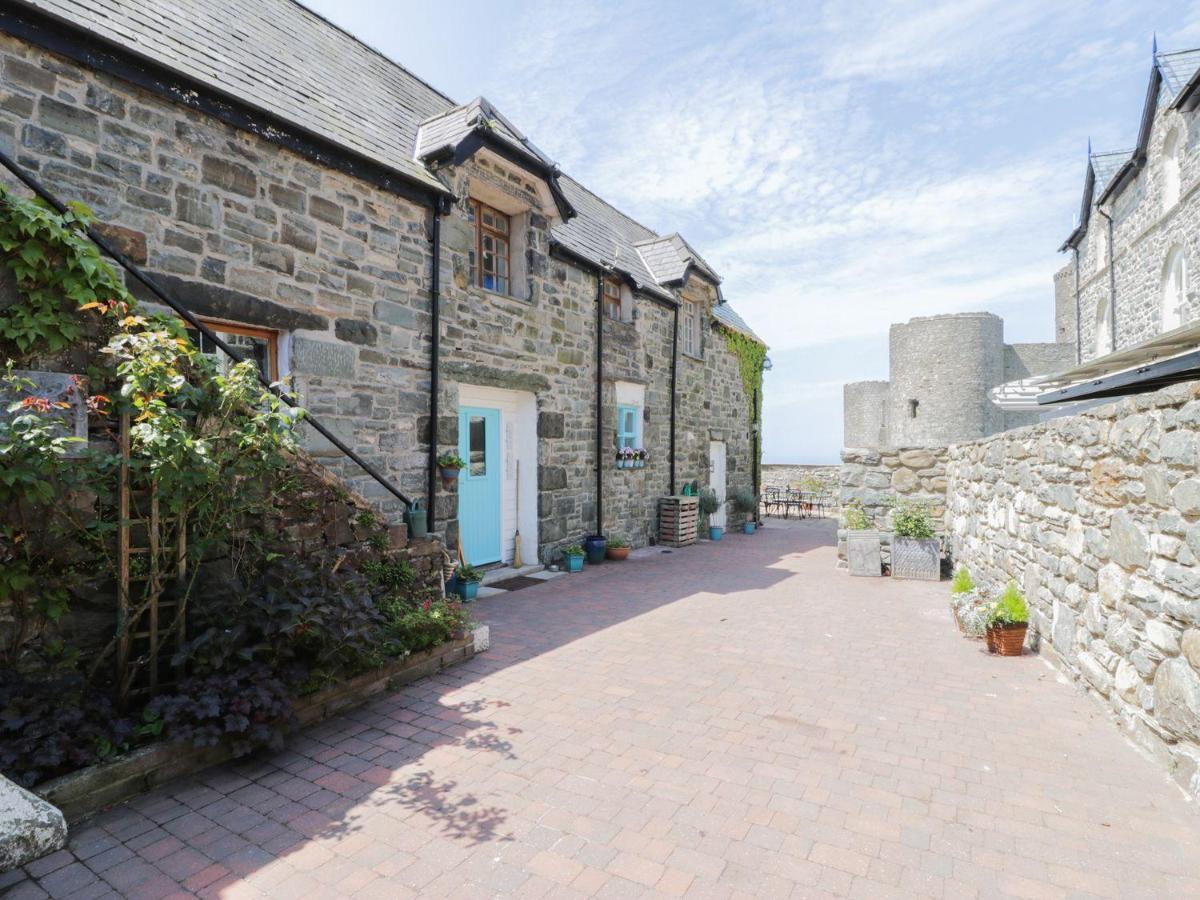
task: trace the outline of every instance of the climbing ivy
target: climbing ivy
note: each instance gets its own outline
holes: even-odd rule
[[[59,213],[40,200],[17,196],[0,184],[0,250],[25,302],[13,303],[0,311],[0,338],[22,355],[43,350],[53,353],[65,349],[85,334],[85,324],[78,312],[93,309],[109,316],[110,324],[127,310],[131,298],[116,273],[107,265],[85,233],[93,214],[82,204],[70,203],[66,212]]]
[[[740,372],[747,398],[753,400],[756,388],[758,392],[758,404],[751,403],[750,414],[751,423],[760,422],[762,375],[768,349],[762,344],[741,333],[723,328],[727,347],[738,358]]]

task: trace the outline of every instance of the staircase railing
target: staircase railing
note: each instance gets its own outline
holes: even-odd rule
[[[154,295],[233,360],[239,361],[243,358],[201,320],[162,290],[154,281],[126,256],[114,247],[91,226],[86,229],[87,237]],[[306,422],[356,465],[408,508],[412,507],[412,501],[382,473],[348,446],[313,415],[305,410],[302,421]],[[61,214],[68,211],[68,207],[4,152],[0,150],[0,163],[32,191]],[[276,385],[270,383],[262,372],[258,370],[258,379],[263,386],[291,408],[299,408],[299,404]]]

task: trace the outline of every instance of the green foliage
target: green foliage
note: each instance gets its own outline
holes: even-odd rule
[[[368,559],[361,566],[362,572],[374,589],[391,594],[405,592],[412,588],[415,578],[415,574],[410,564],[403,558],[398,556],[391,559]]]
[[[952,592],[954,595],[967,593],[975,589],[975,584],[969,572],[968,568],[964,565],[960,565],[956,572],[952,581]]]
[[[1028,606],[1014,579],[1008,583],[1002,595],[991,605],[988,617],[988,624],[993,626],[1019,624],[1028,622]]]
[[[872,526],[860,500],[855,499],[850,501],[844,506],[842,515],[844,523],[847,529],[857,531],[869,530]]]
[[[386,621],[385,630],[389,637],[389,647],[400,648],[397,655],[428,649],[464,636],[470,626],[470,622],[460,603],[447,599],[438,598],[428,600],[416,605],[400,601],[386,602],[381,609]]]
[[[565,547],[562,551],[563,555],[567,557],[581,557],[585,555],[585,550],[580,544],[573,544]]]
[[[934,526],[928,505],[920,502],[905,500],[894,504],[892,513],[893,531],[896,537],[919,539],[929,539],[935,536]]]
[[[459,580],[465,582],[481,582],[484,576],[483,572],[469,565],[463,565],[457,572]]]
[[[21,198],[0,185],[0,249],[25,301],[0,310],[0,341],[9,343],[21,354],[44,351],[57,352],[71,345],[86,333],[79,311],[96,309],[111,318],[121,316],[132,300],[115,272],[103,261],[96,246],[86,237],[85,230],[94,217],[83,204],[71,203],[67,212],[60,214],[39,199]]]
[[[439,468],[446,468],[461,469],[465,467],[465,462],[461,457],[454,453],[445,453],[438,457],[437,464]]]
[[[714,490],[706,488],[702,490],[699,495],[699,511],[702,516],[707,517],[718,511],[722,504]]]
[[[731,506],[736,513],[743,515],[749,515],[757,510],[758,504],[754,492],[747,488],[740,488],[732,492],[730,499]]]
[[[614,549],[622,549],[627,548],[630,546],[627,540],[619,536],[610,536],[607,541],[607,547]]]
[[[738,358],[739,369],[747,399],[751,401],[749,411],[750,423],[758,423],[760,419],[762,397],[761,392],[763,368],[766,360],[767,348],[762,344],[741,333],[727,329],[723,329],[728,350]],[[753,399],[756,388],[758,392],[758,404],[753,403]]]

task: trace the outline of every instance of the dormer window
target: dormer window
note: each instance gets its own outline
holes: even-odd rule
[[[486,290],[505,295],[510,294],[510,242],[511,222],[509,216],[477,200],[471,200],[473,235],[473,246],[468,253],[472,281]]]

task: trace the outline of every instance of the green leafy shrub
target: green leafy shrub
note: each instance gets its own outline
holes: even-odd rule
[[[928,505],[917,501],[902,501],[895,504],[892,511],[893,533],[898,537],[917,539],[929,539],[935,536],[934,525]]]
[[[630,546],[627,540],[619,536],[613,536],[608,538],[607,547],[613,549],[622,549],[627,548]]]
[[[162,721],[162,734],[168,739],[186,741],[197,746],[213,746],[225,739],[230,741],[235,754],[242,755],[261,745],[281,746],[284,732],[292,713],[291,694],[287,684],[268,667],[257,663],[247,663],[235,668],[182,680],[175,694],[154,698],[147,707],[147,714]]]
[[[719,510],[722,504],[714,490],[707,488],[700,491],[699,498],[699,511],[701,515],[707,518]]]
[[[581,557],[585,555],[585,550],[580,544],[572,544],[563,548],[562,552],[565,557],[569,557],[573,556],[577,557]]]
[[[465,636],[470,624],[469,619],[459,602],[439,598],[414,605],[403,601],[385,601],[382,606],[388,637],[395,655],[428,649]]]
[[[377,592],[393,593],[409,591],[413,586],[416,576],[410,564],[404,558],[397,557],[390,559],[369,559],[362,563],[361,570],[371,586]]]
[[[749,515],[757,510],[758,503],[754,493],[750,489],[744,488],[739,488],[732,493],[730,500],[731,505],[735,513],[742,515]]]
[[[461,457],[454,453],[446,453],[438,457],[437,464],[440,468],[446,468],[461,469],[465,467],[465,462]]]
[[[475,582],[481,582],[484,576],[483,572],[469,565],[463,565],[457,572],[459,580],[470,583]]]
[[[1028,607],[1024,597],[1014,580],[1009,582],[1001,596],[992,604],[988,617],[988,624],[992,626],[1001,626],[1028,623]]]
[[[968,568],[964,565],[960,565],[956,572],[952,581],[952,593],[957,595],[967,593],[975,589],[975,584],[969,572]]]
[[[871,523],[859,499],[855,499],[848,502],[843,509],[843,520],[847,529],[854,531],[862,531],[871,529]]]

